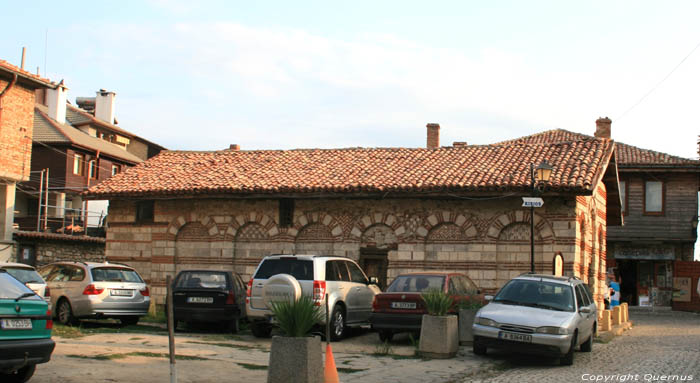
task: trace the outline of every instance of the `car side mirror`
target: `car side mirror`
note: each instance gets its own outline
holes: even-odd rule
[[[583,314],[587,314],[591,313],[591,309],[588,307],[581,307],[580,309],[579,307],[579,312]]]
[[[369,280],[369,284],[379,285],[379,281],[377,277],[370,277]]]
[[[494,297],[495,296],[489,295],[487,295],[483,298],[487,301],[492,301]]]

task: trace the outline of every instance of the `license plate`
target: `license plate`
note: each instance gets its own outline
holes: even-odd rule
[[[110,295],[115,296],[132,296],[133,294],[133,290],[121,289],[111,289],[110,291]]]
[[[416,307],[417,307],[415,302],[391,302],[391,308],[398,309],[416,309]]]
[[[1,319],[0,324],[1,328],[9,330],[12,329],[32,329],[32,324],[31,319]]]
[[[188,303],[213,303],[213,297],[188,297],[187,300]]]
[[[520,342],[531,343],[532,341],[532,336],[527,334],[514,333],[510,332],[505,332],[501,331],[500,333],[499,331],[499,337],[500,339],[509,340]]]

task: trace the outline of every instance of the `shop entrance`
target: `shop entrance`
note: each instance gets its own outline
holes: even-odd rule
[[[629,260],[618,260],[617,269],[617,274],[619,279],[621,291],[621,302],[625,302],[631,306],[635,306],[638,304],[637,295],[637,262]]]

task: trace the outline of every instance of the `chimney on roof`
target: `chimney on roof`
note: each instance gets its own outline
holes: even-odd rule
[[[240,149],[240,145],[238,144],[231,144],[229,148],[229,150],[235,151],[239,151]]]
[[[114,124],[115,101],[116,93],[109,91],[104,90],[106,89],[101,89],[96,92],[95,107],[95,117],[100,120],[106,122],[110,124]]]
[[[49,117],[61,124],[64,124],[66,120],[66,112],[67,88],[63,85],[63,81],[56,86],[56,89],[47,89],[46,94],[46,104],[48,107],[48,113]]]
[[[464,147],[468,146],[468,143],[464,141],[456,141],[454,142],[453,143],[453,147]]]
[[[598,138],[604,138],[611,139],[611,125],[612,121],[608,117],[602,118],[603,117],[596,119],[596,130],[594,136]]]
[[[434,149],[439,148],[440,144],[439,143],[439,135],[440,125],[436,123],[429,123],[425,126],[427,126],[427,149]]]

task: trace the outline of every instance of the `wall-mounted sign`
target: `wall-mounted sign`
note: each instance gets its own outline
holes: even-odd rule
[[[685,277],[673,277],[673,301],[680,302],[691,302],[691,278]]]
[[[554,255],[553,262],[553,275],[556,276],[563,276],[563,264],[564,266],[563,258],[561,254],[562,253],[558,253]]]

